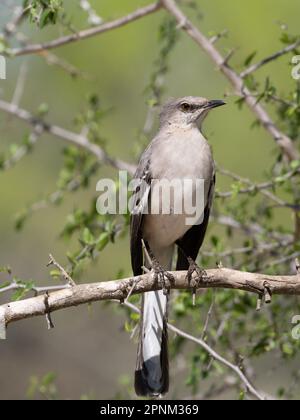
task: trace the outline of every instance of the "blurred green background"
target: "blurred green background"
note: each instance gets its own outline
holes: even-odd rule
[[[1,97],[10,101],[22,62],[28,64],[28,76],[21,106],[35,113],[41,103],[49,103],[50,110],[47,120],[75,131],[74,117],[86,108],[87,93],[98,93],[103,106],[114,110],[102,121],[103,137],[107,138],[107,149],[111,154],[133,162],[136,158],[134,152],[139,130],[143,127],[147,111],[145,91],[158,53],[158,28],[164,17],[163,11],[118,30],[54,51],[90,76],[86,79],[73,79],[57,67],[47,66],[44,60],[34,55],[8,61],[8,80],[0,81]],[[132,373],[135,365],[136,345],[123,330],[124,319],[113,310],[101,304],[93,304],[92,308],[82,307],[60,312],[52,315],[56,328],[48,333],[45,319],[41,318],[20,322],[9,327],[7,342],[0,342],[0,398],[25,398],[30,376],[54,371],[58,374],[57,384],[61,398],[78,398],[89,391],[97,398],[112,398],[119,388],[118,377]],[[44,135],[32,153],[11,170],[0,174],[1,217],[0,222],[0,265],[11,264],[14,275],[27,279],[32,278],[41,285],[51,282],[46,265],[50,251],[62,263],[66,263],[65,253],[75,245],[58,238],[68,212],[77,206],[84,207],[95,194],[96,179],[87,192],[69,196],[61,207],[48,208],[37,213],[30,219],[21,234],[14,231],[14,215],[21,209],[55,190],[57,176],[62,164],[63,141]],[[251,52],[258,50],[256,61],[283,47],[279,41],[282,23],[287,24],[291,33],[298,33],[300,16],[298,0],[254,0],[247,2],[232,0],[196,0],[202,15],[200,20],[189,11],[192,18],[205,34],[229,29],[229,35],[217,44],[224,55],[232,47],[238,48],[231,63],[240,66]],[[205,126],[205,131],[211,142],[217,162],[221,165],[253,180],[262,180],[265,168],[269,168],[274,158],[274,143],[267,133],[260,129],[249,130],[254,118],[246,108],[240,111],[233,105],[236,98],[229,95],[227,107],[211,115]],[[189,38],[182,34],[171,59],[171,70],[166,79],[167,96],[199,95],[214,99],[222,99],[225,93],[232,93],[231,87],[210,61]],[[113,279],[121,267],[130,274],[128,237],[105,250],[93,267],[88,269],[81,280],[85,282]],[[115,18],[150,2],[146,0],[99,0],[90,2],[101,17],[107,20]],[[11,143],[20,143],[29,127],[0,112],[0,153],[5,152]],[[284,58],[259,71],[258,79],[262,80],[268,73],[281,92],[289,91],[294,82],[290,75],[289,56]],[[41,32],[33,25],[23,25],[22,31],[38,42],[60,35],[55,27]],[[76,1],[65,0],[65,4],[76,28],[83,28],[88,24]],[[11,8],[3,1],[0,20],[1,26],[7,21]],[[110,169],[101,171],[103,175],[114,174]],[[273,384],[267,383],[266,387],[271,393]],[[260,378],[262,384],[269,380]]]

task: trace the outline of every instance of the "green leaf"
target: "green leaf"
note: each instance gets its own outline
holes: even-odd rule
[[[282,347],[282,351],[285,355],[290,356],[292,356],[294,354],[294,350],[291,344],[287,342],[288,343],[284,343]]]
[[[46,116],[44,115],[48,114],[49,110],[49,105],[47,103],[43,103],[39,105],[38,110],[38,114],[41,116]]]
[[[26,221],[28,217],[28,211],[25,209],[18,213],[15,217],[15,229],[18,231],[22,230]]]
[[[293,44],[297,39],[297,37],[291,35],[286,32],[283,32],[280,38],[280,41],[285,44]]]
[[[132,333],[133,329],[133,328],[130,322],[126,321],[124,325],[125,331],[128,333]]]
[[[54,13],[50,10],[45,10],[42,14],[40,18],[40,27],[43,28],[47,25],[48,22],[52,22],[51,21],[53,14]]]
[[[214,235],[210,237],[210,239],[213,246],[216,247],[218,246],[220,242],[220,238]]]
[[[25,297],[25,296],[27,292],[25,288],[21,288],[19,289],[13,293],[12,298],[13,301],[18,301]]]
[[[300,160],[293,160],[290,164],[290,166],[292,170],[296,170],[300,168]]]
[[[82,237],[82,241],[87,245],[93,245],[95,243],[95,239],[93,235],[89,229],[87,228],[86,227],[83,231]]]
[[[131,312],[130,317],[131,320],[136,322],[139,321],[140,317],[140,314],[136,313],[132,313]]]
[[[173,309],[176,315],[179,316],[185,315],[186,311],[186,308],[183,302],[177,302],[173,305]]]
[[[46,374],[42,379],[41,384],[45,386],[48,386],[53,383],[56,379],[56,374],[52,372],[50,372]]]
[[[107,232],[103,232],[99,237],[96,244],[98,252],[99,251],[101,251],[106,247],[110,240],[110,234]]]
[[[257,55],[257,51],[252,52],[246,59],[245,58],[244,65],[245,67],[249,66],[256,55]]]
[[[277,177],[276,177],[274,181],[275,181],[275,183],[281,184],[285,182],[286,180],[284,176],[279,176]]]
[[[0,266],[0,273],[4,273],[11,274],[12,272],[11,267],[9,266]]]
[[[51,270],[50,272],[50,276],[54,278],[62,277],[61,276],[61,272],[58,270]]]
[[[238,98],[235,102],[235,104],[237,104],[239,109],[242,109],[243,105],[244,104],[246,99],[245,97],[240,97],[242,98]]]

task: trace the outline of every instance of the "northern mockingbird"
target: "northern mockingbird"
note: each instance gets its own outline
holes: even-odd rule
[[[136,204],[140,209],[131,216],[131,258],[134,275],[142,275],[144,263],[143,252],[143,240],[153,261],[152,267],[158,279],[164,282],[166,278],[171,280],[171,275],[166,271],[171,270],[174,251],[177,244],[178,249],[177,270],[189,270],[190,279],[193,271],[201,272],[194,262],[202,245],[206,231],[214,192],[215,178],[215,168],[211,149],[201,132],[201,125],[211,109],[224,105],[225,102],[218,100],[209,100],[198,97],[186,97],[170,101],[162,108],[159,131],[142,155],[135,175],[136,179],[143,180],[142,200],[137,200]],[[135,380],[136,393],[141,396],[158,396],[168,391],[169,383],[167,337],[167,315],[168,293],[164,290],[153,292],[148,292],[143,295],[140,333]],[[175,179],[204,180],[204,203],[201,223],[196,223],[192,226],[186,225],[186,214],[157,214],[143,214],[143,205],[159,198],[153,198],[151,181],[165,179],[171,181]]]

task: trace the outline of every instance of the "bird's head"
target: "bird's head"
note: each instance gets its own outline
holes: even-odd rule
[[[167,102],[163,107],[161,113],[161,125],[176,125],[185,127],[195,125],[201,126],[202,123],[210,111],[215,108],[227,104],[221,100],[209,100],[205,98],[188,96],[183,98],[177,99],[173,99]]]

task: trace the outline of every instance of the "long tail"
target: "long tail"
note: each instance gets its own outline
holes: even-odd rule
[[[137,395],[154,397],[168,392],[169,384],[168,342],[167,327],[167,313],[168,297],[161,291],[144,293],[142,307],[142,318],[139,344],[136,370],[135,375],[135,388]]]

